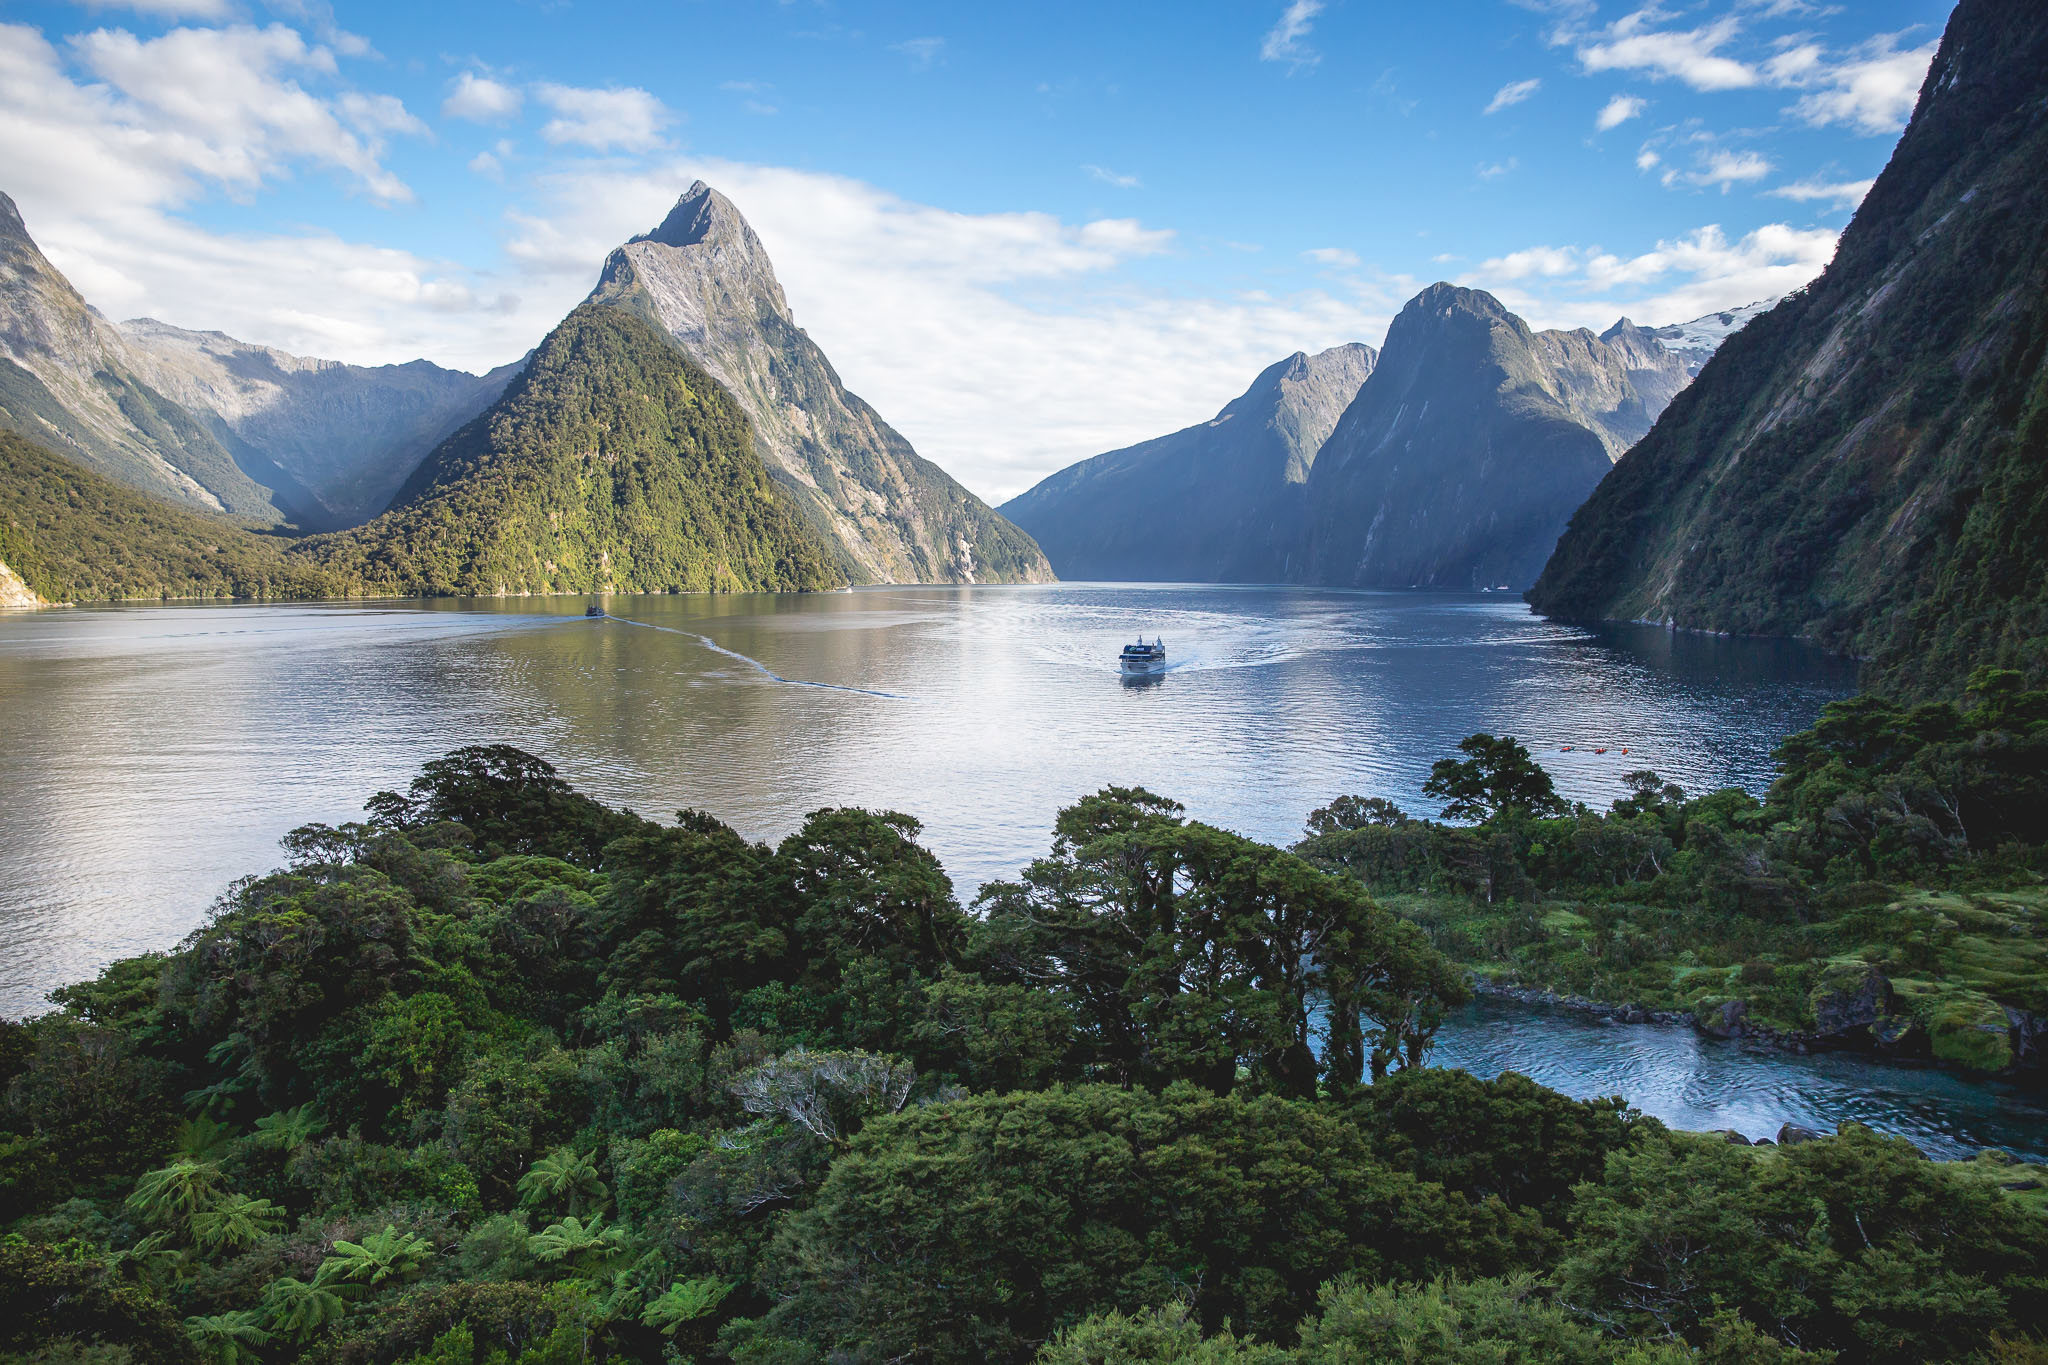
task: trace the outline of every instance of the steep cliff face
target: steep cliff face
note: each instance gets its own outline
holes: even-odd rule
[[[11,568],[4,561],[0,561],[0,609],[29,609],[50,605],[40,596]]]
[[[1081,462],[1049,477],[999,510],[1035,538],[1061,578],[1154,581],[1280,582],[1299,569],[1306,482],[1318,452],[1374,366],[1376,351],[1356,342],[1309,356],[1299,352],[1262,372],[1246,392],[1205,423]]]
[[[240,469],[222,444],[184,409],[143,379],[137,357],[119,330],[95,312],[37,248],[12,200],[0,193],[0,425],[42,442],[117,480],[193,507],[270,518],[279,515],[270,493]]]
[[[867,582],[1047,581],[1052,569],[1031,539],[911,448],[870,406],[845,389],[821,349],[797,326],[763,245],[730,201],[700,182],[693,184],[659,227],[613,251],[591,300],[632,308],[658,325],[735,398],[750,420],[761,459],[837,551],[852,579]]]
[[[631,310],[586,303],[545,339],[500,400],[438,447],[413,475],[388,513],[353,531],[302,542],[293,556],[342,578],[351,591],[392,591],[430,595],[496,595],[604,591],[728,591],[817,589],[841,582],[825,546],[761,463],[744,416],[732,398],[649,322]]]
[[[502,393],[519,365],[509,364],[479,376],[417,360],[406,364],[366,367],[294,355],[213,332],[193,332],[147,318],[121,324],[139,374],[153,387],[189,411],[310,530],[356,525],[380,513],[432,448]]]
[[[1534,577],[1572,511],[1599,482],[1635,427],[1650,425],[1643,397],[1630,380],[1627,360],[1589,331],[1538,334],[1486,293],[1438,283],[1409,303],[1391,325],[1380,359],[1320,453],[1308,478],[1309,531],[1304,578],[1308,581],[1343,586],[1523,587]]]
[[[1833,647],[1873,657],[1872,684],[1922,696],[1955,693],[1974,664],[2014,665],[2045,679],[2048,675],[2048,245],[2048,9],[2030,0],[1962,0],[1953,13],[1906,132],[1819,280],[1734,334],[1574,518],[1529,599],[1539,610],[1564,616],[1638,618],[1733,632],[1810,635]]]

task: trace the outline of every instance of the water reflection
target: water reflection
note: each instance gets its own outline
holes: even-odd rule
[[[403,784],[423,761],[463,742],[511,741],[547,757],[592,795],[664,819],[685,806],[709,810],[754,838],[779,838],[819,805],[856,804],[911,812],[964,891],[1013,871],[1044,848],[1056,809],[1102,784],[1142,785],[1186,803],[1193,815],[1277,843],[1294,839],[1308,810],[1343,792],[1388,796],[1417,811],[1430,765],[1474,729],[1517,734],[1534,747],[1567,795],[1604,805],[1627,770],[1650,766],[1691,788],[1768,783],[1770,747],[1854,684],[1850,666],[1793,645],[1554,626],[1495,596],[1238,588],[1063,585],[1045,588],[904,588],[806,596],[618,597],[605,605],[624,620],[586,620],[583,599],[466,603],[73,610],[0,619],[0,926],[11,950],[0,961],[0,1011],[17,1013],[113,957],[175,944],[231,878],[275,864],[275,839],[297,823],[354,818],[370,791]],[[1173,640],[1173,669],[1152,686],[1122,686],[1116,656],[1137,631]]]

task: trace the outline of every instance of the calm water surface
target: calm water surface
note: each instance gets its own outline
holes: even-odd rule
[[[1625,772],[1648,766],[1692,789],[1768,783],[1770,747],[1855,682],[1848,666],[1795,646],[1621,630],[1597,634],[1543,622],[1504,596],[1062,584],[1043,588],[898,588],[813,596],[621,597],[608,604],[624,620],[584,620],[581,600],[83,609],[0,617],[0,1014],[35,1011],[46,991],[119,957],[175,944],[232,878],[275,865],[277,836],[302,822],[354,819],[370,792],[404,784],[423,761],[459,744],[506,740],[548,757],[583,791],[661,819],[686,806],[708,810],[754,838],[775,839],[821,805],[853,804],[911,812],[965,894],[1042,852],[1057,808],[1107,783],[1140,784],[1184,802],[1194,816],[1276,843],[1298,838],[1305,813],[1341,792],[1389,796],[1419,813],[1428,767],[1474,730],[1514,733],[1535,748],[1566,795],[1605,805]],[[1137,631],[1165,636],[1173,665],[1163,680],[1127,687],[1115,675],[1115,650]]]

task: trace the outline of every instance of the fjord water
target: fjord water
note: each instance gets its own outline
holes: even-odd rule
[[[1193,816],[1275,843],[1292,842],[1309,810],[1344,792],[1389,796],[1418,813],[1429,765],[1475,729],[1515,734],[1533,747],[1568,796],[1604,806],[1629,770],[1650,767],[1692,789],[1767,784],[1771,747],[1855,683],[1850,666],[1794,645],[1677,635],[1643,627],[1596,632],[1544,622],[1504,595],[1062,585],[1049,587],[888,588],[817,596],[613,597],[614,619],[586,620],[581,600],[80,609],[0,618],[0,1013],[36,1011],[45,992],[121,956],[174,946],[233,878],[276,865],[278,836],[300,823],[354,819],[373,790],[402,786],[424,761],[462,743],[509,741],[549,758],[583,791],[660,819],[694,806],[762,840],[781,836],[821,805],[861,805],[913,813],[964,895],[1044,851],[1056,809],[1103,784],[1141,785],[1184,802]],[[1561,1022],[1549,1056],[1518,1065],[1577,1093],[1658,1089],[1656,1053],[1610,1068]],[[2012,1096],[1897,1067],[1907,1091],[1938,1084],[1957,1140],[2007,1141]],[[1115,673],[1118,646],[1138,632],[1165,637],[1172,666],[1162,680],[1126,686]],[[1446,1060],[1500,1037],[1503,1029],[1475,1015],[1445,1039]],[[1687,1109],[1689,1127],[1718,1103],[1744,1105],[1753,1077]],[[1777,1083],[1796,1089],[1813,1063],[1777,1057]],[[1678,1067],[1703,1045],[1667,1029]],[[1562,1083],[1583,1052],[1582,1085]]]

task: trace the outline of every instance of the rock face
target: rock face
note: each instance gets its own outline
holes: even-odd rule
[[[1049,581],[1053,572],[1035,543],[916,451],[863,401],[845,390],[821,349],[796,325],[763,245],[730,201],[700,181],[692,185],[659,227],[613,251],[590,301],[628,306],[654,322],[733,396],[752,423],[756,447],[771,473],[793,492],[801,510],[836,548],[850,577],[859,582]]]
[[[1298,573],[1309,473],[1323,444],[1373,369],[1377,352],[1354,342],[1309,356],[1300,352],[1264,370],[1246,391],[1208,422],[1069,466],[1001,507],[1002,513],[1033,535],[1061,578],[1146,581],[1283,582]]]
[[[212,332],[194,332],[146,318],[121,324],[139,372],[154,388],[192,412],[299,524],[314,531],[356,525],[380,513],[431,449],[497,398],[519,365],[507,364],[481,377],[418,360],[400,365],[365,367],[293,355]]]
[[[518,367],[510,364],[481,377],[421,362],[369,368],[291,355],[212,332],[192,332],[145,318],[115,327],[90,306],[35,246],[11,200],[0,194],[0,423],[133,487],[194,507],[323,529],[359,524],[380,512],[430,449],[496,398]]]
[[[23,579],[10,568],[4,561],[0,561],[0,609],[27,609],[50,605],[43,598],[32,590]]]
[[[1613,459],[1652,424],[1654,397],[1681,381],[1675,359],[1658,359],[1648,336],[1624,323],[1616,331],[1620,348],[1587,331],[1537,333],[1485,292],[1437,283],[1408,304],[1393,323],[1377,365],[1318,456],[1308,479],[1309,533],[1304,577],[1308,582],[1357,587],[1524,587],[1540,569],[1569,517],[1607,472]],[[1647,397],[1631,374],[1653,377]]]
[[[1646,619],[1692,628],[1809,637],[1870,659],[1864,685],[1905,697],[1955,695],[1977,665],[2021,668],[2036,686],[2048,678],[2048,479],[2048,233],[2048,15],[2035,0],[1964,0],[1953,11],[1908,128],[1819,279],[1733,335],[1575,517],[1529,598],[1540,611],[1564,617]]]
[[[12,199],[0,194],[0,424],[70,456],[104,475],[192,507],[274,519],[278,511],[268,491],[242,471],[219,441],[178,404],[145,381],[139,359],[119,330],[95,312],[35,246]]]

